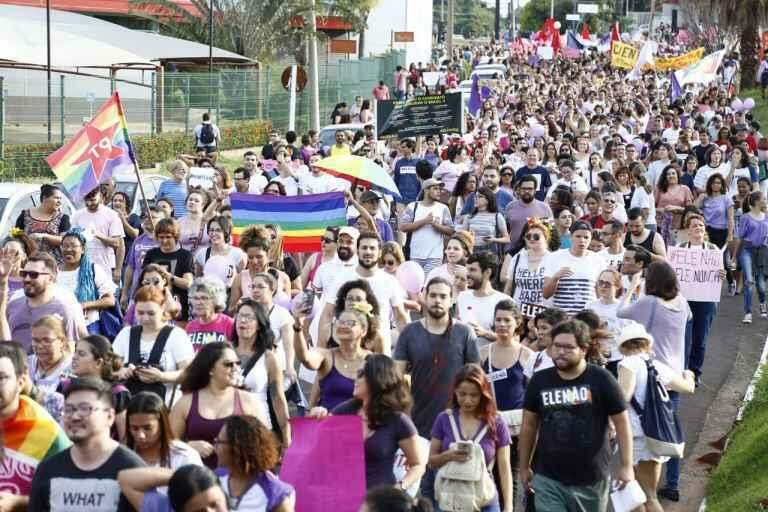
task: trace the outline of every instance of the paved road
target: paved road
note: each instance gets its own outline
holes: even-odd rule
[[[701,386],[694,395],[682,397],[680,417],[686,436],[686,456],[681,483],[681,502],[674,504],[663,502],[666,511],[681,511],[689,512],[697,510],[706,486],[707,467],[695,461],[701,455],[715,451],[709,444],[726,434],[733,422],[745,390],[756,368],[768,331],[768,319],[762,319],[755,310],[753,323],[749,325],[742,324],[743,310],[743,297],[739,295],[735,297],[723,297],[709,340]],[[759,305],[753,304],[756,311]]]

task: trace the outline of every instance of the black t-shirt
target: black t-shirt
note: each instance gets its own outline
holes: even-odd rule
[[[117,480],[118,474],[121,470],[145,466],[144,462],[132,451],[119,445],[102,466],[90,471],[84,471],[75,465],[71,456],[71,448],[45,460],[39,465],[33,478],[28,510],[38,512],[126,512],[135,510],[121,493]]]
[[[539,418],[539,431],[534,458],[533,471],[568,485],[590,485],[609,476],[610,453],[607,431],[608,417],[626,411],[626,403],[618,383],[607,370],[589,363],[586,369],[577,379],[563,380],[554,367],[535,373],[526,390],[524,408],[537,414]]]
[[[151,263],[157,264],[163,267],[175,276],[180,277],[187,273],[193,274],[194,269],[193,255],[187,250],[180,248],[173,252],[169,253],[164,253],[158,248],[153,248],[146,253],[143,264],[145,266]],[[180,302],[181,310],[179,320],[185,321],[189,320],[188,290],[173,286],[171,290],[173,295]]]

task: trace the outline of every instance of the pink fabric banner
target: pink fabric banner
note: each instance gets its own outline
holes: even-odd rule
[[[293,485],[296,491],[296,512],[358,512],[366,494],[366,489],[364,451],[361,418],[356,415],[329,416],[322,420],[302,418],[295,418],[291,420],[293,442],[285,453],[280,474],[280,479]]]

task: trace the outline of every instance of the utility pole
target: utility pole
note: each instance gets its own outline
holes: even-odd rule
[[[511,36],[513,39],[516,38],[516,5],[516,0],[511,0],[510,4],[511,18],[511,26],[512,34]]]
[[[653,28],[653,23],[655,11],[655,1],[651,0],[651,10],[650,14],[649,27],[648,40],[651,41],[653,40],[654,29]]]
[[[315,0],[312,0],[312,7],[310,12],[311,20],[310,45],[309,59],[310,63],[311,105],[311,120],[312,128],[318,132],[320,131],[319,94],[319,83],[317,37],[317,27],[316,12],[315,8],[316,4]]]
[[[452,59],[453,55],[453,39],[454,31],[455,13],[454,6],[455,0],[448,0],[448,17],[447,28],[446,41],[448,56],[449,59]]]
[[[500,39],[500,0],[495,0],[495,10],[494,29],[495,39],[497,43]]]
[[[47,141],[52,142],[52,78],[51,61],[51,0],[46,0],[46,61],[47,83]]]
[[[554,0],[550,0],[550,18],[554,18]]]

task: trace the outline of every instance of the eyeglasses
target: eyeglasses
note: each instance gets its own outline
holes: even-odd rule
[[[511,173],[502,173],[501,176],[504,177],[511,177],[514,175]]]
[[[101,408],[95,407],[89,404],[83,403],[76,405],[65,405],[63,409],[63,416],[72,416],[77,412],[81,417],[86,418],[90,416],[94,411],[98,411],[100,410],[105,411],[109,409],[105,408]]]
[[[255,315],[245,314],[238,314],[237,317],[238,320],[246,322],[256,321],[256,319],[257,319]]]
[[[526,240],[531,241],[538,241],[541,239],[541,235],[539,234],[533,233],[531,234],[527,234],[525,237]]]
[[[163,281],[159,279],[146,280],[146,279],[142,281],[142,286],[159,286]]]
[[[615,204],[616,202],[616,200],[615,199],[605,198],[604,197],[603,202],[610,204]]]
[[[209,234],[220,233],[218,234],[223,234],[224,232],[222,229],[218,228],[209,228],[208,231]]]
[[[228,369],[232,369],[236,367],[240,367],[241,364],[239,360],[235,361],[227,361],[222,363],[223,366]]]
[[[322,237],[321,240],[321,242],[329,244],[332,244],[337,242],[336,239],[326,237]]]
[[[397,261],[395,260],[390,260],[386,259],[382,261],[385,266],[393,266],[397,264]]]
[[[29,279],[35,280],[41,275],[51,275],[51,273],[47,272],[30,271],[24,270],[20,270],[19,274],[22,279],[31,278]]]
[[[337,325],[345,327],[353,327],[359,324],[358,320],[350,319],[345,320],[337,319],[335,322]]]
[[[196,295],[190,298],[192,299],[190,300],[199,302],[204,301],[209,301],[213,299],[210,296]]]

